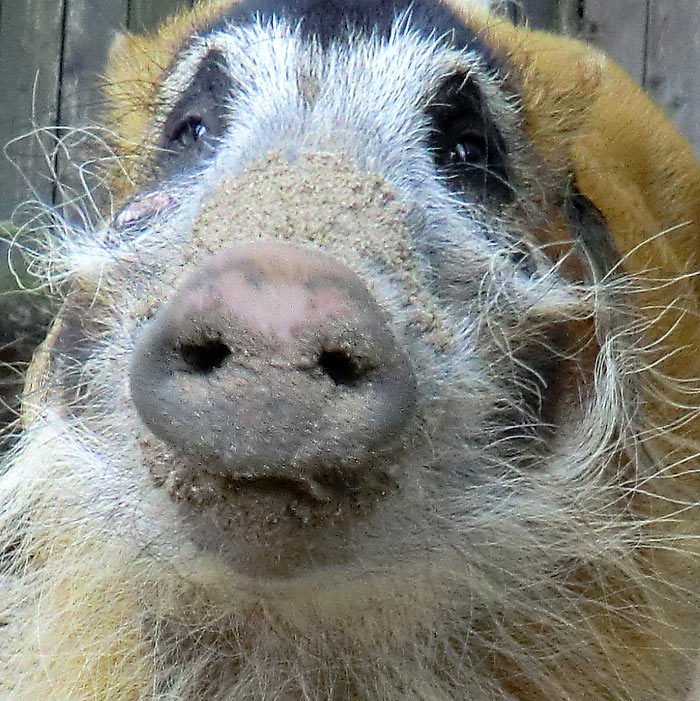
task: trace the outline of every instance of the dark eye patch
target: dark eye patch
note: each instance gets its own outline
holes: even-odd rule
[[[474,195],[479,199],[487,199],[494,196],[506,200],[512,196],[508,172],[506,146],[488,111],[478,86],[463,74],[455,74],[446,79],[432,98],[426,109],[430,122],[429,144],[439,170],[444,174],[449,185],[456,190]]]
[[[567,219],[573,239],[582,250],[584,256],[588,263],[593,280],[598,281],[608,278],[621,272],[620,267],[621,256],[607,222],[604,216],[592,201],[581,192],[573,180],[568,190],[565,203]]]
[[[232,82],[224,68],[224,60],[219,51],[211,51],[202,62],[190,84],[166,118],[163,128],[161,151],[157,164],[161,171],[167,174],[193,167],[213,155],[218,141],[223,134],[227,125],[225,103],[232,90]]]

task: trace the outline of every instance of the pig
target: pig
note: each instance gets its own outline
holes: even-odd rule
[[[116,155],[109,183],[116,206],[89,227],[54,212],[38,263],[63,304],[27,375],[23,404],[23,435],[6,460],[0,482],[0,691],[9,699],[303,700],[684,699],[691,693],[698,623],[699,298],[700,168],[688,144],[624,73],[598,51],[573,40],[530,31],[469,0],[212,0],[177,15],[152,36],[121,36],[112,52],[105,87]]]

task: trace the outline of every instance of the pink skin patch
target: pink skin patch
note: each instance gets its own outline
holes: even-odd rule
[[[293,345],[300,329],[333,318],[342,318],[348,314],[349,302],[343,283],[345,272],[338,264],[324,256],[314,256],[305,251],[275,244],[258,244],[253,250],[246,246],[222,251],[211,260],[206,274],[211,280],[206,294],[200,293],[190,298],[183,313],[205,312],[221,305],[226,311],[227,316],[244,320],[247,326],[286,345]]]
[[[167,194],[160,192],[152,192],[139,197],[126,206],[116,217],[114,221],[115,228],[120,229],[126,227],[134,222],[159,213],[165,210],[174,203],[174,198]]]

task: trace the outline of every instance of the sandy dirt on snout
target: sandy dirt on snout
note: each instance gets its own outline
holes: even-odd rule
[[[388,293],[386,282],[393,288],[389,294],[400,296],[400,305],[410,317],[409,326],[416,335],[429,336],[432,344],[442,349],[449,347],[451,334],[444,333],[442,316],[426,289],[425,279],[417,267],[405,208],[397,201],[395,193],[381,176],[361,172],[349,157],[322,153],[307,153],[290,163],[282,154],[273,154],[247,168],[241,177],[227,177],[220,184],[214,196],[204,204],[193,230],[189,249],[193,258],[201,259],[202,251],[213,253],[234,245],[272,239],[323,249],[358,273],[381,304],[381,295]]]

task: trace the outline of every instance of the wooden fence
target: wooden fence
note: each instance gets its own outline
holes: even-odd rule
[[[5,157],[0,152],[0,220],[8,218],[17,204],[34,194],[47,203],[55,198],[55,186],[51,174],[60,163],[46,155],[49,140],[61,132],[47,132],[43,140],[35,137],[17,139],[35,128],[57,125],[80,126],[92,123],[99,113],[100,98],[95,86],[113,36],[120,30],[140,31],[153,27],[158,21],[178,7],[191,5],[192,0],[0,0],[0,143],[9,142]],[[696,0],[519,0],[511,11],[518,20],[526,16],[533,26],[545,26],[580,35],[606,48],[665,108],[700,152],[700,2]]]

